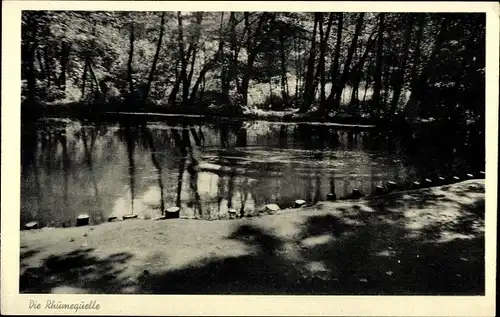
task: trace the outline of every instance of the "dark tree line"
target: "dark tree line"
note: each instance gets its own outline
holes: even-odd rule
[[[254,106],[273,109],[296,108],[302,113],[316,113],[322,116],[343,115],[382,117],[404,116],[408,118],[431,117],[458,120],[482,119],[484,111],[485,14],[418,13],[406,14],[395,13],[289,12],[76,12],[24,11],[22,18],[22,61],[23,99],[28,105],[67,103],[98,104],[125,104],[128,110],[139,111],[147,104],[166,111],[173,109],[203,112],[212,107],[221,111],[240,111]]]

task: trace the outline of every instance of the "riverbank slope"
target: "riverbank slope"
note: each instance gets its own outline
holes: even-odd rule
[[[450,185],[396,193],[379,197],[333,202],[322,202],[312,207],[284,210],[276,215],[234,220],[209,221],[177,219],[173,220],[131,220],[88,227],[42,229],[21,232],[21,263],[20,292],[25,293],[91,293],[274,294],[484,294],[484,180],[470,180]]]

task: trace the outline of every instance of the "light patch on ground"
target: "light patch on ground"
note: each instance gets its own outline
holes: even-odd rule
[[[384,251],[377,252],[376,255],[384,257],[390,257],[395,256],[396,252],[393,250],[382,250]]]
[[[318,278],[324,280],[329,280],[333,278],[333,272],[330,272],[330,271],[323,262],[319,261],[314,261],[306,263],[304,268],[305,270],[305,275],[309,277],[313,277]]]
[[[84,227],[21,231],[21,275],[30,282],[21,287],[21,292],[30,292],[35,287],[57,293],[95,292],[110,289],[123,293],[141,292],[141,275],[146,269],[154,278],[190,267],[189,272],[177,282],[183,283],[191,277],[191,271],[201,273],[192,283],[197,284],[209,274],[204,283],[209,283],[211,274],[221,274],[222,285],[210,285],[219,291],[239,282],[246,287],[255,280],[246,272],[241,272],[245,278],[225,281],[231,270],[220,263],[215,269],[209,263],[229,259],[240,266],[261,269],[267,280],[289,275],[295,277],[294,282],[302,278],[292,274],[303,273],[302,284],[311,278],[327,279],[328,288],[335,291],[338,287],[334,279],[347,276],[351,280],[367,280],[369,284],[376,279],[388,293],[392,288],[399,289],[426,290],[438,277],[426,274],[428,265],[437,265],[447,273],[440,263],[452,263],[453,269],[471,279],[467,287],[477,290],[480,285],[472,277],[481,275],[480,259],[483,253],[484,211],[484,194],[480,181],[473,180],[448,186],[448,191],[433,189],[392,194],[382,199],[368,199],[322,203],[318,206],[295,209],[278,215],[228,221],[210,221],[177,219],[161,221],[134,220]],[[450,289],[460,287],[464,283],[453,280]],[[456,250],[469,261],[461,260],[457,255],[448,249]],[[44,270],[58,266],[62,266],[62,272]],[[472,201],[473,205],[462,205],[456,201]],[[253,230],[238,232],[244,226]],[[54,283],[64,284],[54,289]],[[353,285],[345,285],[347,291]],[[66,261],[72,256],[72,262]]]
[[[359,220],[349,218],[345,218],[343,222],[348,225],[353,226],[360,226],[364,225],[364,222]]]
[[[370,213],[375,212],[375,210],[371,207],[368,206],[364,204],[359,204],[361,205],[355,205],[355,210],[356,208],[359,212],[363,212]]]
[[[51,291],[52,294],[84,294],[88,293],[87,291],[81,288],[74,287],[68,286],[58,286],[51,289]]]
[[[474,238],[475,236],[471,234],[467,235],[459,233],[446,231],[442,231],[444,232],[441,232],[440,237],[437,241],[437,242],[442,243],[444,243],[452,241],[458,239],[466,240],[470,240]]]
[[[322,235],[320,236],[316,236],[305,239],[300,243],[301,246],[307,248],[311,248],[315,246],[332,242],[335,239],[330,235]]]

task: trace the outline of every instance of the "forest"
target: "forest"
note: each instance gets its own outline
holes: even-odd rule
[[[485,295],[485,181],[486,159],[485,103],[486,13],[304,12],[239,11],[28,11],[21,13],[21,65],[20,246],[20,293],[304,295]]]
[[[293,117],[337,121],[348,118],[356,123],[371,119],[444,120],[457,124],[474,123],[484,124],[485,54],[485,15],[477,13],[397,13],[317,12],[187,12],[24,11],[22,15],[22,93],[23,113],[54,112],[96,113],[113,111],[240,116],[289,114]]]

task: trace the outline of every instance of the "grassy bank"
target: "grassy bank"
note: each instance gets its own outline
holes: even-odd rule
[[[182,220],[132,220],[87,227],[44,229],[21,232],[21,268],[20,291],[24,293],[133,293],[294,294],[484,294],[484,180],[470,180],[450,185],[397,193],[354,201],[322,202],[312,207],[283,210],[279,214],[254,218],[220,221]]]
[[[129,120],[136,123],[154,120],[161,120],[178,117],[185,121],[194,122],[217,122],[221,120],[240,120],[259,121],[312,124],[327,124],[333,126],[362,130],[375,128],[380,131],[389,131],[403,133],[419,129],[430,130],[463,130],[467,128],[482,129],[481,122],[477,121],[463,122],[457,119],[431,119],[417,118],[409,122],[401,117],[373,117],[344,113],[338,113],[333,116],[325,116],[316,110],[305,113],[299,113],[297,109],[273,110],[266,110],[250,107],[243,109],[238,109],[234,107],[206,108],[195,106],[188,107],[178,106],[145,105],[141,107],[124,107],[122,103],[108,104],[90,104],[75,102],[74,103],[38,105],[36,106],[24,104],[22,108],[22,118],[24,123],[46,117],[61,117],[97,121],[114,121],[125,122]]]
[[[166,106],[150,104],[139,107],[127,107],[120,103],[94,104],[90,104],[79,102],[71,103],[30,105],[24,104],[22,108],[22,115],[24,120],[31,120],[43,117],[67,117],[92,119],[113,118],[122,117],[126,114],[136,114],[138,119],[141,116],[150,118],[160,118],[165,115],[172,116],[193,116],[208,119],[224,118],[246,120],[257,120],[304,123],[317,122],[322,122],[333,123],[341,125],[355,125],[361,128],[370,128],[381,122],[379,120],[358,116],[340,114],[332,117],[326,117],[315,112],[301,114],[291,109],[278,111],[272,110],[264,110],[253,108],[240,109],[236,107],[225,107],[207,108],[196,106]]]

